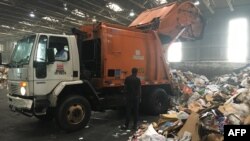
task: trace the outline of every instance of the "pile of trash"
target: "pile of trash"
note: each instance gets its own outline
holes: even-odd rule
[[[175,70],[172,71],[174,89],[178,90],[178,99],[174,101],[173,107],[165,114],[160,114],[159,120],[150,124],[146,123],[141,124],[139,128],[129,139],[129,141],[202,141],[224,141],[224,125],[239,125],[243,124],[246,125],[250,124],[250,67],[248,67],[238,73],[227,74],[215,78],[210,81],[205,76],[192,73],[193,72],[183,72]]]
[[[7,87],[7,75],[8,69],[2,66],[0,66],[0,89],[3,89]]]

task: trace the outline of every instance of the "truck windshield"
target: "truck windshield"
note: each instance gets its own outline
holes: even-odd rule
[[[9,66],[12,67],[19,67],[23,65],[28,64],[30,59],[30,56],[35,39],[36,36],[34,35],[27,37],[17,42],[17,44],[14,49],[12,55]]]

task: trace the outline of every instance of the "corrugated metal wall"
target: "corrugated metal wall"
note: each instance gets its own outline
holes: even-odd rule
[[[183,56],[182,60],[185,61],[227,61],[227,46],[228,28],[228,24],[230,20],[235,18],[242,17],[246,17],[248,20],[249,30],[250,28],[250,6],[243,6],[239,7],[235,7],[235,11],[231,12],[227,7],[227,9],[217,10],[216,9],[215,14],[206,13],[205,15],[207,18],[207,23],[204,34],[203,39],[198,41],[193,42],[189,42],[183,43]],[[248,59],[250,62],[250,49],[248,49]],[[247,31],[250,32],[250,30]]]
[[[8,41],[0,43],[1,45],[2,43],[3,49],[1,52],[2,52],[2,59],[3,63],[8,63],[13,49],[14,47],[14,41]]]

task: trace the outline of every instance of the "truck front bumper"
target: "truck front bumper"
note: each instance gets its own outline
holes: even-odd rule
[[[31,110],[33,102],[33,100],[21,98],[19,97],[12,96],[8,94],[7,93],[8,101],[9,105],[12,110],[18,110],[16,109],[21,110],[21,109],[25,110]]]

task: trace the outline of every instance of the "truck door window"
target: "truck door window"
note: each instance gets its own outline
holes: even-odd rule
[[[46,62],[46,51],[47,45],[48,37],[44,35],[43,35],[41,36],[40,36],[38,44],[37,52],[36,59],[37,62]]]
[[[49,41],[49,48],[53,48],[54,49],[55,57],[55,61],[68,61],[69,59],[69,47],[67,38],[63,37],[60,37],[50,36]]]
[[[36,69],[36,76],[39,80],[40,79],[46,78],[47,74],[46,61],[46,52],[48,40],[48,37],[44,35],[41,35],[38,42],[37,50],[35,59],[36,63],[35,67]]]

